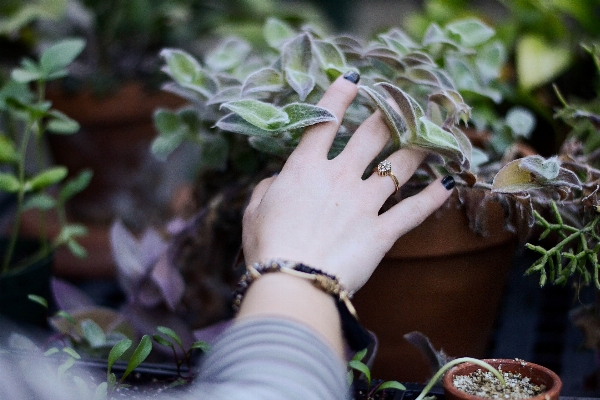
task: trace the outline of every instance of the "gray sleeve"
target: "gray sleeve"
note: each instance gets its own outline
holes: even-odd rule
[[[284,399],[313,400],[346,399],[350,398],[345,365],[330,347],[319,337],[304,325],[287,320],[275,318],[260,318],[236,323],[215,344],[201,365],[193,392],[205,398],[243,400]]]

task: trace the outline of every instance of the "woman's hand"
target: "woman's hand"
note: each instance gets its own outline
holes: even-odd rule
[[[352,293],[363,286],[388,250],[398,238],[418,225],[449,198],[454,181],[450,178],[435,181],[418,194],[402,201],[381,215],[377,215],[386,199],[396,190],[394,180],[388,176],[380,176],[375,172],[366,180],[360,179],[366,168],[381,151],[390,138],[390,132],[380,112],[376,112],[358,128],[341,154],[330,161],[326,158],[347,108],[356,96],[358,75],[347,74],[336,80],[326,92],[318,105],[333,113],[338,120],[312,126],[306,130],[296,150],[292,153],[279,175],[262,181],[255,189],[245,213],[243,224],[243,247],[247,263],[277,258],[299,262],[338,276],[345,287]],[[400,185],[408,180],[427,154],[418,149],[400,149],[388,157]]]

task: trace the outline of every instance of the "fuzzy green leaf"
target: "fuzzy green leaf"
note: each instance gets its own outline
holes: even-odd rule
[[[166,67],[163,68],[163,71],[172,77],[177,83],[189,83],[193,82],[197,74],[197,72],[201,70],[201,66],[195,58],[186,52],[175,49],[164,49],[160,52],[160,56],[164,58],[167,63]]]
[[[275,131],[281,128],[290,122],[287,114],[282,110],[272,104],[250,99],[245,99],[225,103],[221,105],[221,108],[225,108],[235,113],[251,124],[263,130],[271,131]]]
[[[201,167],[216,170],[224,170],[226,167],[229,154],[229,143],[223,135],[219,134],[202,134],[199,139],[201,146],[200,158],[199,163]]]
[[[539,36],[531,35],[524,35],[518,41],[516,47],[516,63],[519,86],[528,91],[547,83],[551,81],[568,68],[571,63],[572,55],[568,44],[551,43]]]
[[[275,139],[271,137],[259,136],[251,136],[249,139],[249,144],[255,149],[264,153],[273,155],[285,158],[294,150],[294,146],[289,146],[285,143],[280,140]]]
[[[20,190],[21,185],[18,179],[13,174],[0,172],[0,191],[11,193],[15,193]]]
[[[388,83],[382,83],[377,85],[385,89],[396,103],[399,109],[399,115],[404,124],[404,129],[408,132],[408,136],[406,135],[405,141],[411,141],[417,136],[418,126],[418,121],[424,114],[424,112],[419,104],[407,93],[395,86]]]
[[[76,323],[75,319],[68,313],[67,312],[63,310],[59,310],[56,314],[57,317],[60,317],[65,319],[74,326]]]
[[[186,138],[186,133],[182,131],[172,135],[166,136],[159,136],[154,139],[151,145],[151,150],[154,155],[158,158],[162,160],[166,160],[171,153],[177,149],[180,145]]]
[[[107,374],[110,374],[111,369],[115,362],[131,347],[132,343],[131,339],[123,339],[113,346],[109,354],[107,362],[108,362],[107,367]]]
[[[108,383],[106,382],[102,382],[97,386],[95,391],[94,394],[93,400],[107,400],[108,396]]]
[[[295,32],[293,28],[284,22],[278,19],[270,17],[272,18],[268,18],[263,28],[263,34],[268,44],[273,48],[278,49],[288,40],[295,36]]]
[[[182,130],[182,122],[177,113],[166,109],[161,108],[155,111],[153,116],[154,124],[158,131],[160,135],[172,135],[177,133]]]
[[[396,147],[401,146],[407,143],[406,132],[411,130],[407,130],[407,127],[396,110],[389,104],[383,96],[373,89],[366,86],[361,86],[360,88],[367,93],[381,111],[385,117],[385,120],[392,133],[392,138]]]
[[[321,67],[325,70],[333,69],[343,73],[348,69],[345,58],[340,49],[331,42],[320,40],[313,40],[312,44],[313,44],[312,48]]]
[[[445,29],[460,37],[461,44],[470,47],[476,46],[485,42],[495,35],[495,30],[476,18],[468,18],[462,20],[456,21],[446,25]]]
[[[530,138],[532,132],[535,127],[536,123],[535,117],[531,111],[522,107],[512,107],[507,113],[505,119],[507,124],[513,132],[515,136],[518,136],[526,138]]]
[[[325,109],[314,105],[301,103],[293,103],[285,106],[282,110],[289,116],[289,123],[285,126],[285,130],[289,130],[302,128],[319,123],[324,122],[338,120],[332,113]]]
[[[16,81],[20,83],[26,83],[38,80],[42,78],[42,73],[38,71],[31,71],[20,68],[17,68],[11,71],[11,78]]]
[[[40,59],[40,66],[45,75],[49,76],[65,68],[74,61],[77,56],[82,52],[85,46],[85,41],[81,39],[65,39],[51,46],[45,50],[43,52]]]
[[[277,134],[275,132],[261,129],[250,123],[245,120],[237,114],[232,113],[225,116],[218,121],[215,125],[224,131],[232,132],[247,135],[253,137],[266,137],[270,138]]]
[[[498,78],[500,75],[502,67],[505,65],[507,58],[506,47],[499,41],[494,41],[483,46],[482,48],[478,50],[475,61],[478,70],[484,81],[489,81]]]
[[[288,83],[298,94],[301,101],[304,101],[306,98],[314,88],[316,82],[313,76],[309,74],[291,69],[286,69],[285,72],[286,79]]]
[[[87,257],[87,251],[83,246],[73,239],[71,239],[67,242],[67,246],[70,252],[75,256],[81,259]]]
[[[233,69],[242,63],[250,52],[250,46],[246,41],[236,38],[228,38],[207,54],[205,60],[206,64],[212,71],[225,71]]]
[[[242,95],[259,92],[275,92],[280,90],[283,86],[283,76],[276,70],[269,67],[265,67],[249,75],[244,82],[241,91]]]
[[[126,369],[121,378],[121,382],[136,368],[146,359],[152,349],[152,343],[150,338],[148,335],[144,335],[141,340],[139,344],[132,355],[129,361]]]

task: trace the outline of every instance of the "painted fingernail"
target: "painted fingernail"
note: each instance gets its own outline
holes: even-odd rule
[[[343,76],[345,79],[355,84],[356,84],[359,82],[360,78],[360,76],[358,72],[354,71],[347,71]]]
[[[455,185],[455,181],[453,177],[449,175],[446,175],[441,181],[442,185],[448,190],[449,190],[453,189]]]

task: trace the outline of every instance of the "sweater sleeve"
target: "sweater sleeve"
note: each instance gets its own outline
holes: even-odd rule
[[[218,340],[202,363],[196,380],[194,393],[201,394],[202,398],[243,400],[292,399],[304,400],[309,399],[349,399],[349,387],[347,382],[346,367],[333,350],[319,337],[308,328],[299,323],[277,318],[262,318],[242,321],[235,324]]]

